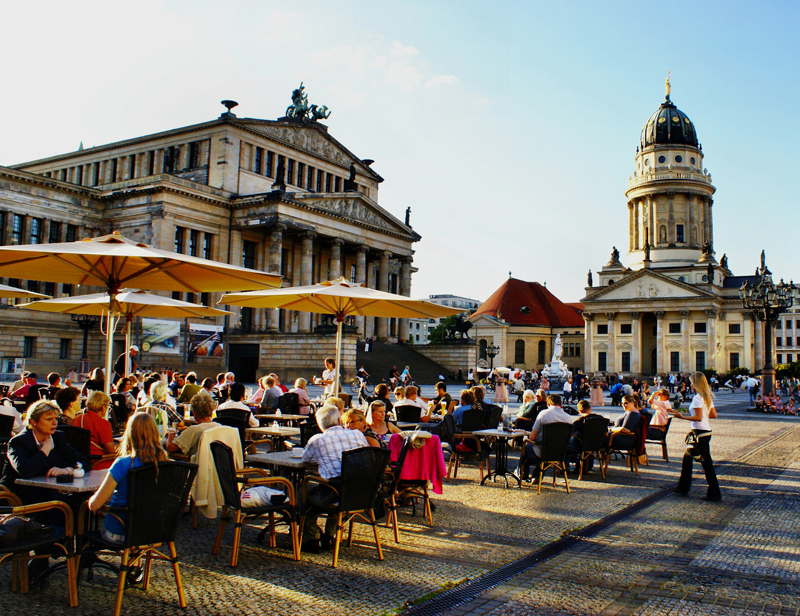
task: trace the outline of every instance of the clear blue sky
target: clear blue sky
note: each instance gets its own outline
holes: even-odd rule
[[[795,255],[800,228],[796,194],[798,123],[798,4],[789,2],[606,2],[395,1],[201,2],[57,2],[15,3],[6,7],[2,41],[5,94],[0,101],[0,164],[6,165],[100,144],[212,119],[219,115],[223,97],[239,101],[238,116],[273,119],[283,115],[292,90],[303,80],[311,102],[330,106],[329,131],[361,158],[375,158],[374,168],[386,179],[380,190],[380,204],[399,218],[412,207],[411,223],[423,238],[416,246],[413,296],[448,292],[484,300],[509,276],[543,282],[565,302],[581,298],[587,270],[601,268],[614,245],[627,254],[627,209],[624,195],[642,125],[663,100],[666,71],[672,70],[672,100],[694,121],[715,187],[714,224],[717,259],[726,252],[735,275],[753,272],[762,247],[776,276],[800,279]]]

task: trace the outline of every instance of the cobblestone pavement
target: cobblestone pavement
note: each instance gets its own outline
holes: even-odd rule
[[[660,450],[651,450],[650,464],[635,477],[620,460],[612,464],[605,482],[595,473],[571,482],[572,493],[567,495],[561,480],[554,489],[547,481],[539,495],[528,487],[521,490],[479,485],[477,469],[463,466],[458,479],[445,483],[444,494],[435,496],[434,528],[430,528],[408,510],[401,513],[401,544],[395,544],[390,529],[380,529],[386,560],[377,561],[367,528],[357,526],[353,548],[343,548],[338,569],[330,568],[331,554],[303,555],[300,562],[291,561],[288,536],[281,528],[276,549],[256,544],[257,527],[244,529],[239,564],[235,569],[228,566],[233,529],[228,525],[220,555],[210,555],[217,522],[202,519],[194,531],[187,516],[180,525],[177,546],[189,606],[179,610],[170,568],[157,564],[149,590],[127,589],[122,607],[125,614],[307,614],[317,616],[340,614],[389,614],[403,611],[406,602],[418,603],[409,611],[420,613],[518,615],[527,614],[730,614],[797,613],[800,603],[795,587],[800,568],[796,496],[800,488],[797,418],[746,414],[741,394],[720,394],[712,446],[725,498],[722,504],[701,502],[704,485],[701,474],[689,499],[680,499],[665,490],[676,482],[686,425],[673,426],[668,439],[671,462],[661,461]],[[92,581],[81,579],[79,608],[67,608],[65,575],[54,573],[48,590],[21,595],[10,592],[10,566],[0,568],[1,604],[24,614],[110,614],[117,583],[111,574],[98,569]],[[440,593],[440,600],[449,597],[446,589],[481,580],[514,562],[558,544],[570,539],[565,548],[455,606],[427,611],[436,606],[424,598]],[[597,529],[584,537],[580,534],[586,527]]]

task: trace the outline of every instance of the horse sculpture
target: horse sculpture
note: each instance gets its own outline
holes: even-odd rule
[[[455,323],[454,323],[446,329],[446,337],[455,339],[457,332],[463,340],[465,338],[469,339],[468,332],[472,328],[473,324],[470,320],[464,320],[460,314]]]

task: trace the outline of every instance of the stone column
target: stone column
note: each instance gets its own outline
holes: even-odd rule
[[[676,225],[674,213],[674,193],[671,192],[667,194],[668,202],[668,240],[670,245],[674,245],[676,242]]]
[[[365,285],[369,288],[377,288],[375,261],[367,261]],[[374,337],[376,334],[376,317],[364,317],[365,321],[365,338]]]
[[[753,315],[751,315],[752,325],[754,333],[754,348],[755,350],[753,359],[754,363],[751,371],[755,373],[760,373],[764,365],[764,332],[762,326],[762,322]]]
[[[709,197],[708,200],[708,241],[712,243],[712,247],[713,245],[713,198]]]
[[[279,223],[272,227],[270,235],[269,253],[267,271],[274,274],[280,275],[282,266],[283,233],[287,226]],[[280,327],[279,320],[279,309],[267,309],[267,329],[274,332],[279,331]]]
[[[686,310],[680,310],[681,322],[681,332],[682,336],[681,353],[681,360],[680,364],[682,373],[687,373],[691,371],[689,358],[690,352],[690,343],[689,321],[690,311]]]
[[[401,265],[399,285],[399,294],[405,296],[410,297],[411,293],[411,269],[412,257],[404,257],[400,259]],[[408,341],[409,335],[409,322],[408,318],[401,318],[398,323],[399,339],[404,342]]]
[[[715,348],[717,349],[716,358],[716,365],[718,370],[723,372],[729,370],[729,366],[728,363],[729,359],[727,351],[727,340],[726,342],[727,331],[726,314],[724,311],[720,311],[718,315],[718,327],[716,333],[717,339],[715,343]],[[744,358],[740,359],[740,365],[742,360]]]
[[[389,263],[392,253],[388,251],[381,251],[380,256],[377,289],[381,291],[388,292],[389,276]],[[377,340],[387,340],[389,336],[389,323],[388,318],[382,317],[376,319]]]
[[[593,342],[593,334],[594,336],[593,326],[594,314],[584,312],[582,316],[583,316],[585,323],[584,361],[584,371],[587,375],[591,375],[595,371]]]
[[[332,238],[330,244],[330,255],[329,278],[332,279],[337,279],[342,276],[341,257],[341,249],[344,243],[344,240],[337,238]]]
[[[706,368],[712,369],[716,370],[717,363],[716,358],[717,351],[716,336],[716,331],[717,311],[713,309],[705,310],[707,317],[707,328],[708,350],[706,360]]]
[[[606,316],[608,320],[608,340],[607,369],[607,373],[616,373],[616,342],[615,321],[617,313],[613,312],[607,312]]]
[[[657,366],[655,368],[656,373],[661,373],[665,374],[669,372],[669,366],[666,366],[664,354],[664,311],[655,311],[654,314],[656,318],[657,322],[656,351]]]
[[[307,232],[302,236],[301,253],[301,261],[300,282],[301,286],[307,286],[312,284],[313,245],[313,241],[316,236],[315,232]],[[307,312],[299,312],[299,332],[306,333],[311,331],[311,314]]]
[[[366,285],[367,281],[366,252],[367,252],[367,248],[361,244],[357,249],[355,257],[356,257],[356,261],[355,282]],[[368,336],[366,330],[366,319],[362,316],[356,318],[357,329],[365,340]]]
[[[632,319],[632,339],[631,362],[631,371],[636,375],[641,373],[641,328],[641,312],[632,312],[630,315]]]
[[[638,249],[638,231],[635,206],[633,202],[628,202],[629,216],[629,250],[632,251]]]

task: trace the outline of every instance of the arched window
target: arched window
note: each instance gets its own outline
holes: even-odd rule
[[[537,363],[542,365],[545,363],[546,353],[546,343],[544,340],[540,340],[538,344],[538,361]]]
[[[479,340],[479,359],[487,360],[487,350],[488,342],[484,339]]]
[[[515,355],[514,364],[525,364],[525,342],[522,340],[515,340]]]

